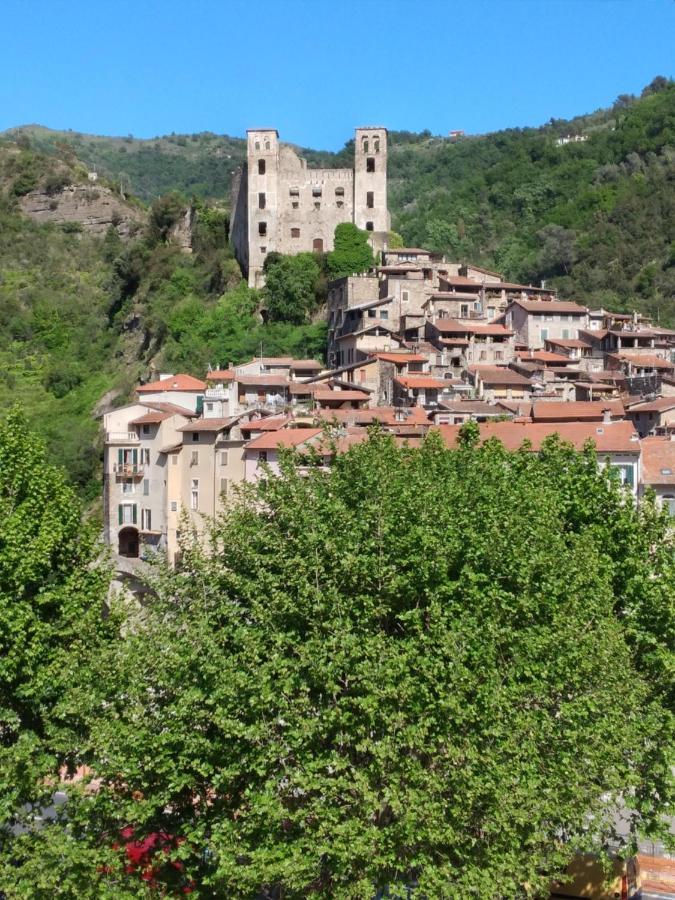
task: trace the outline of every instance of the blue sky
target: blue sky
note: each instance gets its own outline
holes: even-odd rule
[[[314,148],[339,149],[358,124],[382,124],[394,129],[483,132],[511,126],[540,124],[552,117],[568,117],[609,104],[621,93],[636,93],[657,74],[675,75],[675,2],[671,0],[371,0],[190,0],[1,0],[3,44],[0,56],[0,129],[30,122],[100,134],[133,134],[140,137],[205,130],[242,136],[247,127],[277,126],[283,139]]]

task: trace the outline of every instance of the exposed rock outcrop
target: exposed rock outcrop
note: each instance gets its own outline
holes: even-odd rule
[[[192,243],[193,225],[195,217],[195,208],[191,205],[187,207],[184,213],[171,228],[169,234],[170,240],[177,244],[184,253],[192,253]]]
[[[19,205],[23,213],[38,222],[71,223],[79,223],[85,231],[94,234],[104,234],[112,224],[121,237],[129,237],[136,233],[146,222],[146,215],[144,211],[128,204],[106,187],[100,186],[74,184],[67,186],[52,194],[39,190],[32,191],[20,198]]]

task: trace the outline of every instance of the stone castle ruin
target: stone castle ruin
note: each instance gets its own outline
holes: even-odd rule
[[[308,168],[307,163],[290,146],[280,143],[276,129],[248,130],[247,135],[247,162],[234,178],[230,234],[236,257],[252,288],[264,285],[263,265],[266,255],[273,251],[285,254],[328,251],[332,249],[335,226],[349,221],[371,234],[372,247],[378,251],[385,246],[390,225],[387,203],[387,130],[382,127],[362,127],[355,130],[355,160],[353,169]]]

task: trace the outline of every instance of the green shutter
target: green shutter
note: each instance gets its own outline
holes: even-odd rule
[[[625,483],[632,488],[634,485],[634,469],[632,465],[630,465],[625,467]]]
[[[133,512],[132,514],[132,518],[133,524],[137,524],[137,507],[135,503],[132,507]]]
[[[132,463],[135,470],[138,462],[138,450],[133,448],[132,453]]]
[[[203,412],[204,397],[200,394],[196,399],[196,413],[201,416]]]
[[[122,504],[118,504],[118,520],[120,525],[124,524],[123,523],[123,508]]]
[[[123,465],[124,461],[124,452],[122,448],[118,448],[118,463],[120,466]]]

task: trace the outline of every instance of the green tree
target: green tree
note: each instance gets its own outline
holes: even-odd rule
[[[333,279],[364,272],[374,265],[374,259],[372,249],[368,242],[368,233],[359,229],[352,223],[342,223],[336,226],[334,237],[334,249],[328,254],[327,267],[329,275]]]
[[[28,431],[23,415],[12,409],[0,425],[0,857],[7,866],[12,864],[8,826],[17,821],[30,821],[32,811],[23,809],[25,803],[48,806],[59,769],[75,760],[82,738],[80,711],[69,703],[67,695],[84,674],[90,653],[96,653],[108,627],[101,619],[110,575],[99,559],[100,551],[93,528],[82,523],[80,503],[61,471],[51,464],[43,443]],[[0,885],[6,889],[5,872],[0,869]]]
[[[282,256],[269,266],[266,273],[265,297],[270,321],[300,324],[304,322],[308,313],[314,309],[316,304],[316,292],[321,269],[312,253],[300,253],[293,256]]]
[[[649,826],[666,807],[672,738],[673,540],[665,520],[649,501],[636,510],[616,481],[599,472],[592,448],[581,455],[551,439],[539,454],[506,451],[495,441],[479,447],[469,429],[459,450],[448,451],[435,434],[417,451],[378,433],[337,458],[327,474],[310,455],[301,475],[287,457],[282,478],[270,477],[249,488],[213,527],[206,552],[186,539],[181,572],[162,576],[143,623],[101,659],[88,703],[100,790],[72,808],[75,821],[84,821],[77,850],[83,872],[98,841],[131,821],[140,836],[163,831],[187,839],[175,851],[200,896],[253,898],[273,889],[286,897],[372,898],[377,887],[403,897],[405,884],[417,883],[421,897],[502,899],[547,896],[548,883],[576,850],[598,850],[612,830],[615,808],[627,800],[634,811],[633,827]],[[136,882],[114,870],[102,875],[95,878],[126,896]]]

